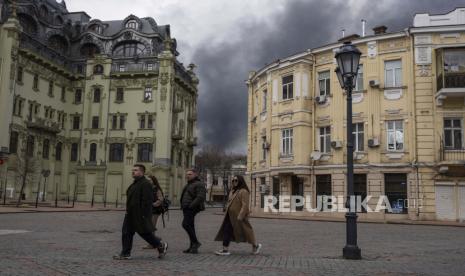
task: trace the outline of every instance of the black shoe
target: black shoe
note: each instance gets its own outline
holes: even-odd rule
[[[116,254],[118,255],[114,255],[113,258],[115,260],[130,260],[131,258],[131,256],[130,255]]]
[[[158,258],[162,258],[166,255],[168,247],[168,243],[164,242],[162,242],[162,245],[158,248],[159,254]]]
[[[181,251],[184,253],[191,253],[191,248],[188,248],[188,249]]]
[[[191,246],[190,251],[189,253],[194,254],[198,254],[198,250],[201,245],[202,244],[198,242],[196,243],[195,243]]]

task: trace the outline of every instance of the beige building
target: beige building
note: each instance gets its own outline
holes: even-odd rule
[[[1,135],[0,144],[3,157],[8,156],[7,163],[1,166],[1,187],[7,198],[18,198],[24,182],[23,198],[34,200],[38,192],[45,191],[46,198],[59,200],[76,197],[78,201],[112,202],[125,200],[126,189],[132,181],[131,170],[134,163],[143,163],[150,173],[156,175],[168,196],[177,204],[183,183],[185,168],[191,166],[193,158],[193,148],[196,143],[196,108],[198,79],[193,71],[195,66],[191,64],[186,69],[177,59],[176,40],[170,36],[170,25],[159,26],[153,18],[141,18],[131,15],[120,21],[103,21],[92,19],[84,12],[69,12],[64,1],[46,0],[11,1],[0,0],[0,105],[2,112],[0,122]],[[45,186],[41,171],[51,171]]]
[[[416,14],[412,26],[402,32],[386,33],[386,27],[380,26],[374,29],[374,35],[346,37],[335,43],[313,49],[279,60],[249,75],[248,84],[248,167],[254,212],[263,212],[265,195],[301,195],[311,198],[312,208],[316,207],[317,196],[327,195],[344,197],[347,193],[346,174],[346,100],[335,73],[335,51],[348,39],[362,51],[357,82],[353,93],[354,187],[356,195],[372,196],[368,205],[374,209],[381,196],[387,196],[393,212],[360,212],[358,217],[383,220],[396,219],[429,220],[465,220],[465,144],[464,140],[465,100],[465,8],[458,8],[445,15]],[[308,212],[304,209],[290,214],[297,216],[344,216],[344,212]]]

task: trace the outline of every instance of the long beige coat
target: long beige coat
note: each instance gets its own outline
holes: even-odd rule
[[[215,239],[215,241],[223,241],[223,230],[225,222],[226,216],[228,213],[233,229],[234,236],[232,241],[239,242],[247,242],[251,244],[255,245],[255,237],[253,229],[250,223],[248,218],[250,213],[249,206],[250,194],[246,189],[241,189],[233,194],[232,190],[229,195],[228,202],[226,208],[225,216],[223,222]]]

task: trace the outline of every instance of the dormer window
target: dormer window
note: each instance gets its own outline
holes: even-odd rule
[[[137,21],[133,20],[131,20],[126,23],[126,28],[135,29],[137,29],[138,26]]]
[[[89,29],[94,32],[98,34],[101,34],[103,30],[102,28],[103,27],[97,24],[93,24],[95,25],[91,25]]]

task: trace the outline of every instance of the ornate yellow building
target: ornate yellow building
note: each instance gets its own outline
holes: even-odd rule
[[[133,15],[119,21],[103,21],[92,19],[84,12],[69,12],[64,1],[59,3],[54,0],[26,0],[18,1],[0,0],[0,105],[2,112],[0,122],[0,127],[3,131],[0,141],[2,157],[9,156],[7,163],[0,167],[2,194],[8,198],[18,198],[24,183],[23,198],[32,199],[44,191],[47,199],[66,199],[70,197],[82,201],[111,202],[124,201],[126,188],[132,182],[131,169],[134,163],[143,163],[149,172],[157,176],[167,195],[177,203],[183,183],[184,169],[192,165],[194,147],[196,143],[195,123],[198,79],[193,71],[195,66],[191,64],[187,69],[177,60],[176,40],[171,38],[169,25],[160,26],[151,18],[139,18]],[[47,186],[41,173],[49,171]]]
[[[374,28],[374,35],[361,37],[357,35],[343,38],[336,43],[312,49],[277,61],[248,76],[248,166],[254,212],[263,212],[265,195],[295,195],[308,196],[315,208],[317,196],[327,195],[344,197],[346,193],[346,100],[335,73],[335,51],[348,39],[362,51],[358,77],[353,97],[353,135],[355,143],[354,164],[355,195],[372,196],[368,205],[374,209],[380,197],[386,195],[392,207],[392,212],[360,212],[359,217],[379,220],[400,219],[425,220],[465,220],[465,146],[464,137],[465,101],[465,8],[459,8],[444,15],[417,14],[414,18],[413,26],[401,32],[387,33],[384,25]],[[290,214],[297,216],[332,216],[343,217],[345,213],[306,212],[305,209]],[[276,207],[289,203],[277,202]]]

